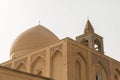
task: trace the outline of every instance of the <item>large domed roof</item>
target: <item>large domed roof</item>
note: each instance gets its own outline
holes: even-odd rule
[[[10,56],[13,58],[19,57],[24,55],[28,54],[38,48],[41,48],[49,45],[50,44],[54,43],[59,40],[55,34],[54,34],[50,31],[41,25],[38,25],[34,27],[27,30],[17,37],[15,41],[13,42],[10,53]]]

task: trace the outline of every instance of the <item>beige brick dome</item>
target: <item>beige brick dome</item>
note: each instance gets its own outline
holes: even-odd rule
[[[59,40],[55,34],[54,34],[50,31],[41,25],[38,25],[34,27],[27,30],[17,37],[13,43],[10,51],[10,56],[13,58],[19,57],[30,53],[39,48],[41,48],[49,45],[50,44],[54,43]]]

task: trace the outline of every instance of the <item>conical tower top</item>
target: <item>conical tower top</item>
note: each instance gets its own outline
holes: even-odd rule
[[[93,33],[94,33],[94,29],[91,24],[89,20],[88,19],[84,30],[84,34]]]

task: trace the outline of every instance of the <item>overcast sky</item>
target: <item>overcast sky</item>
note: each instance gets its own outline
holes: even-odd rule
[[[89,19],[94,28],[96,33],[104,37],[104,41],[105,55],[107,55],[111,57],[120,61],[120,0],[0,0],[0,47],[0,63],[5,61],[9,60],[9,56],[10,52],[9,51],[12,43],[19,34],[28,29],[39,24],[39,20],[40,20],[40,24],[51,30],[54,33],[61,39],[66,38],[64,37],[69,37],[73,39],[75,39],[75,37],[82,34],[87,20],[87,16],[89,16]]]

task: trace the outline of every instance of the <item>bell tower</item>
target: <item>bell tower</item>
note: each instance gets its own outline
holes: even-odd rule
[[[89,20],[88,19],[85,27],[84,32],[82,35],[76,37],[76,41],[82,44],[83,45],[95,50],[102,53],[103,55],[104,53],[103,41],[103,37],[102,37],[94,32],[94,29]]]

